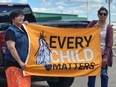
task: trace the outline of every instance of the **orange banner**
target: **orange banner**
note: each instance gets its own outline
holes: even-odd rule
[[[65,77],[84,76],[87,76],[100,75],[102,59],[101,57],[100,38],[100,30],[98,27],[88,28],[62,28],[43,26],[35,24],[30,24],[26,26],[25,27],[28,33],[29,41],[29,52],[28,57],[26,61],[26,64],[25,75],[48,76]]]

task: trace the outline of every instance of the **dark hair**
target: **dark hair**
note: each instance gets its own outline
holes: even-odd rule
[[[98,16],[101,10],[105,10],[106,12],[106,14],[108,14],[108,10],[104,7],[102,6],[98,11]]]
[[[23,11],[16,9],[18,10],[13,10],[9,15],[9,21],[12,25],[12,19],[14,19],[14,18],[19,16],[20,15],[24,15],[23,12]]]

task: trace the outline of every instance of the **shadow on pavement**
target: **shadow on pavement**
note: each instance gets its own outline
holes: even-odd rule
[[[37,84],[39,85],[35,84],[32,84],[31,87],[50,87],[46,85],[41,85]]]

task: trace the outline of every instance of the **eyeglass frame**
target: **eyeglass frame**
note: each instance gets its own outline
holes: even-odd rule
[[[100,16],[107,16],[107,13],[99,13]]]

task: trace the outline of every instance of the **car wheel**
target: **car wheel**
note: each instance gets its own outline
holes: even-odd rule
[[[47,83],[48,83],[50,87],[70,87],[72,84],[74,80],[74,77],[58,77],[58,79],[57,80],[47,81]]]

